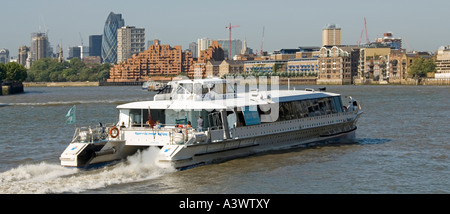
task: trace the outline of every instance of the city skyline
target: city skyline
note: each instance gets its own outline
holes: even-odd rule
[[[406,38],[403,47],[411,50],[435,52],[440,46],[450,45],[450,29],[445,27],[445,22],[450,16],[445,12],[450,6],[449,1],[432,1],[428,2],[412,1],[329,1],[304,2],[282,0],[277,2],[262,0],[236,1],[232,0],[219,2],[202,0],[184,1],[165,1],[157,2],[137,1],[127,2],[98,0],[94,1],[81,0],[71,1],[41,0],[37,1],[17,0],[2,3],[4,8],[11,8],[0,14],[0,19],[4,20],[0,42],[0,49],[5,48],[10,51],[10,56],[17,56],[18,48],[24,45],[30,46],[32,32],[48,32],[50,42],[54,49],[60,42],[66,51],[68,47],[81,45],[80,33],[85,44],[89,41],[89,35],[99,35],[103,33],[103,28],[107,17],[110,12],[122,14],[125,24],[146,29],[146,40],[160,39],[163,44],[181,45],[183,50],[189,48],[189,43],[194,42],[199,38],[228,39],[228,31],[225,27],[230,23],[241,27],[233,29],[232,39],[247,39],[248,47],[259,52],[264,28],[264,50],[269,52],[285,48],[295,48],[299,46],[322,46],[322,28],[331,23],[339,25],[342,29],[342,44],[352,45],[356,44],[364,27],[364,17],[366,18],[369,38],[372,43],[386,32],[393,32],[394,37]]]

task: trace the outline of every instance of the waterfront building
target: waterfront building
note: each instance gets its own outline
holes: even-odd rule
[[[244,64],[244,71],[246,75],[251,75],[256,74],[261,75],[265,75],[269,73],[276,72],[286,72],[286,67],[288,60],[257,60],[253,61],[245,61]]]
[[[154,40],[154,44],[144,51],[136,54],[122,63],[113,66],[110,71],[110,78],[106,81],[111,82],[143,82],[148,80],[150,76],[166,75],[175,76],[184,73],[193,72],[193,64],[192,53],[188,51],[183,53],[180,46],[171,47],[170,45],[161,45],[158,40]]]
[[[18,56],[17,60],[18,64],[25,66],[26,66],[26,61],[28,57],[28,54],[30,50],[30,48],[26,46],[21,46],[20,48],[19,46],[18,52]]]
[[[341,29],[338,25],[334,24],[327,24],[322,30],[322,46],[336,46],[341,45]]]
[[[222,62],[223,61],[217,61],[211,60],[206,63],[206,77],[208,78],[215,77],[219,77],[219,67]]]
[[[223,60],[219,66],[219,70],[218,75],[220,77],[224,77],[225,75],[232,74],[244,74],[244,61],[238,60]]]
[[[9,50],[4,48],[0,50],[0,63],[4,63],[5,64],[9,62],[10,61]]]
[[[117,63],[121,63],[127,59],[132,57],[132,55],[145,51],[145,28],[137,28],[133,26],[128,26],[117,29]]]
[[[291,76],[302,76],[300,77],[307,76],[317,76],[319,72],[319,61],[317,57],[313,58],[298,58],[292,59],[287,61],[287,65],[286,63],[287,68],[286,72]]]
[[[368,80],[369,81],[385,81],[388,79],[389,61],[389,56],[391,51],[391,47],[372,47],[368,46],[360,49],[360,55],[358,71],[358,78],[364,81]]]
[[[31,46],[30,50],[31,52],[32,61],[36,61],[43,58],[50,57],[49,52],[51,52],[47,34],[38,32],[36,33],[32,33],[31,40]]]
[[[102,39],[102,35],[90,35],[89,38],[89,56],[99,56],[101,57]]]
[[[449,79],[450,77],[450,45],[448,46],[440,47],[438,51],[437,50],[436,61],[436,69],[435,78],[438,79]]]
[[[320,54],[318,59],[319,63],[318,64],[319,70],[318,75],[317,84],[335,84],[340,85],[351,84],[353,83],[352,64],[352,58],[350,53],[337,46],[331,47],[322,47],[320,50]]]
[[[115,64],[117,61],[117,30],[125,25],[125,22],[123,18],[122,20],[122,14],[115,14],[111,12],[108,17],[105,23],[104,30],[102,37],[102,45],[101,54],[103,62]]]

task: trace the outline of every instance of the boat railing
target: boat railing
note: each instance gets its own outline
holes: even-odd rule
[[[93,143],[103,141],[108,137],[108,131],[112,126],[113,128],[114,124],[107,124],[104,126],[101,124],[94,126],[80,127],[76,127],[72,142],[91,143]]]

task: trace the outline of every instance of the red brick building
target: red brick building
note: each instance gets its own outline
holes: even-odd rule
[[[193,71],[193,60],[191,52],[184,52],[181,50],[181,46],[170,47],[170,45],[163,45],[159,44],[159,40],[154,40],[154,44],[149,47],[146,51],[133,55],[132,57],[121,63],[113,66],[110,71],[110,79],[106,80],[109,82],[140,82],[147,81],[151,76],[168,75],[176,76],[177,75],[183,73],[187,74]]]
[[[188,77],[193,78],[196,76],[196,78],[205,78],[206,76],[206,65],[208,61],[223,61],[225,57],[224,52],[224,51],[218,42],[219,41],[212,41],[212,45],[206,50],[204,50],[200,52],[200,56],[194,66],[194,69],[189,72],[188,73]]]

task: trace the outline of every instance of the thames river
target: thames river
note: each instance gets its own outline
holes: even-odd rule
[[[58,159],[71,140],[74,132],[74,125],[65,125],[65,115],[72,106],[76,105],[76,126],[84,126],[117,122],[118,116],[116,105],[128,102],[152,99],[153,93],[142,90],[138,87],[105,87],[25,88],[25,94],[10,96],[0,96],[0,117],[2,124],[0,128],[0,193],[219,193],[390,193],[450,193],[450,87],[426,86],[327,86],[327,91],[350,95],[361,103],[364,113],[358,122],[357,139],[358,143],[338,146],[321,146],[280,153],[276,152],[242,158],[181,171],[161,169],[153,165],[150,156],[156,151],[150,150],[139,153],[118,164],[100,169],[86,171],[61,167]],[[316,88],[320,86],[294,86],[298,90],[307,87]]]

